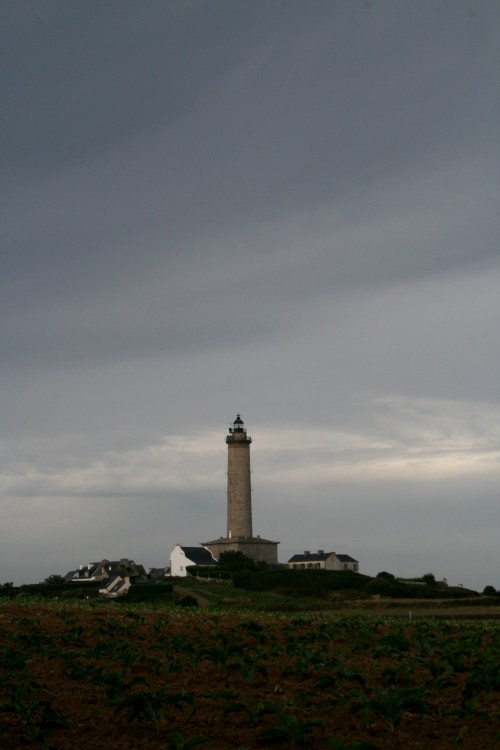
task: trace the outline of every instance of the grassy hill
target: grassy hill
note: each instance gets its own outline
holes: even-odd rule
[[[432,577],[409,581],[402,581],[389,574],[380,574],[374,577],[348,571],[293,571],[286,569],[272,569],[225,571],[226,577],[217,577],[217,569],[212,567],[210,580],[195,574],[200,571],[192,570],[195,575],[160,583],[150,582],[137,582],[132,585],[128,594],[112,603],[121,606],[141,603],[157,607],[176,605],[236,609],[251,609],[263,612],[318,612],[365,613],[374,614],[382,610],[395,614],[399,611],[454,613],[467,612],[472,616],[473,608],[478,606],[490,618],[498,610],[500,617],[500,595],[483,596],[474,591],[437,584]],[[83,584],[62,582],[58,584],[40,584],[18,587],[8,585],[0,586],[0,596],[14,599],[33,596],[46,599],[89,599],[97,602],[99,584]]]

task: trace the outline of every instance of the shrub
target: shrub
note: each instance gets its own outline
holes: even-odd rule
[[[233,576],[232,570],[222,569],[218,566],[199,566],[193,565],[191,566],[187,566],[186,570],[190,576],[197,578],[217,579],[224,580],[231,580]]]
[[[388,580],[395,580],[395,576],[394,575],[390,573],[385,571],[382,571],[377,574],[376,578],[382,578]]]
[[[497,592],[493,586],[489,585],[483,589],[483,594],[487,596],[496,596]]]
[[[160,600],[163,598],[170,597],[174,586],[170,583],[163,583],[153,583],[135,584],[131,585],[127,594],[119,599],[120,602],[146,602],[154,600]]]
[[[196,598],[190,595],[185,595],[178,603],[179,605],[183,607],[198,607],[198,602]]]
[[[256,565],[254,560],[245,555],[240,551],[229,550],[221,553],[218,562],[218,567],[224,570],[237,571],[245,570],[256,571]]]
[[[352,571],[335,571],[313,570],[298,571],[288,570],[263,570],[259,572],[243,571],[234,574],[233,581],[235,586],[246,590],[259,591],[269,590],[294,596],[326,597],[332,591],[350,590],[363,591],[367,582],[371,580],[369,577]]]

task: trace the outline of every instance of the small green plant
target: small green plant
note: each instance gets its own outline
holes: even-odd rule
[[[482,657],[469,672],[463,692],[463,696],[464,700],[469,699],[476,694],[479,690],[494,691],[500,690],[500,682],[499,653],[494,653],[492,649],[482,656]]]
[[[253,727],[258,725],[263,716],[277,713],[278,709],[274,704],[267,700],[261,700],[253,704],[247,704],[240,702],[229,703],[226,707],[223,713],[244,712],[249,716],[249,725]]]
[[[256,675],[260,675],[265,678],[267,678],[269,673],[267,668],[263,665],[257,664],[252,665],[244,665],[241,670],[241,672],[243,679],[246,684],[251,684],[256,676]]]
[[[351,705],[350,713],[361,712],[362,725],[366,726],[372,723],[374,716],[380,716],[384,718],[392,732],[400,724],[403,710],[410,710],[416,713],[428,713],[429,707],[422,695],[422,689],[412,688],[393,688],[389,690],[376,689],[371,698],[365,699],[362,695],[359,700]]]
[[[0,668],[12,673],[18,672],[24,668],[28,657],[21,653],[18,649],[10,647],[3,647],[0,652]]]
[[[339,686],[343,684],[356,683],[363,687],[365,684],[365,679],[362,674],[356,670],[339,658],[334,660],[331,671],[319,675],[315,682],[316,687],[325,688]]]
[[[367,741],[353,742],[354,743],[347,742],[337,739],[330,739],[329,744],[335,750],[377,750],[377,746],[371,742]]]
[[[235,700],[239,698],[239,693],[235,690],[224,690],[220,691],[216,690],[202,694],[204,698],[215,700],[220,700],[224,701]]]
[[[206,743],[207,739],[202,736],[196,736],[186,739],[183,735],[176,731],[168,732],[166,746],[167,750],[190,750],[195,747]]]
[[[264,743],[271,743],[284,740],[293,745],[303,745],[308,744],[309,740],[308,736],[314,727],[322,725],[322,721],[318,719],[305,720],[303,721],[293,715],[280,711],[277,723],[270,727],[259,732],[257,736],[259,740]]]
[[[381,678],[384,684],[388,686],[408,687],[412,685],[412,676],[410,667],[408,663],[404,662],[395,665],[390,665],[384,669],[381,675]]]
[[[464,742],[468,737],[469,735],[468,727],[463,725],[457,735],[453,738],[452,743],[452,750],[458,750]]]
[[[409,651],[411,644],[409,639],[400,632],[396,631],[397,632],[391,632],[381,638],[379,644],[374,648],[373,653],[374,657],[388,656],[392,654],[397,654]]]
[[[45,697],[47,691],[36,683],[31,681],[25,682],[24,680],[15,684],[10,700],[0,705],[0,713],[8,713],[17,717],[23,726],[27,740],[31,743],[43,748],[46,747],[45,738],[49,729],[67,727],[64,715],[54,710],[49,699]]]
[[[123,672],[111,671],[105,671],[99,670],[90,681],[94,684],[104,686],[107,698],[112,702],[119,701],[120,697],[136,685],[141,684],[147,684],[143,677],[136,676],[130,680],[128,670]]]
[[[164,686],[156,691],[145,689],[139,692],[132,693],[123,699],[117,702],[115,708],[116,712],[122,711],[126,711],[129,720],[134,721],[150,720],[154,723],[159,733],[167,711],[171,706],[181,710],[187,705],[191,707],[190,716],[195,712],[195,703],[194,696],[190,693],[185,692],[175,693],[168,693]]]

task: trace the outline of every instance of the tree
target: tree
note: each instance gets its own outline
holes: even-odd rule
[[[237,571],[244,570],[255,570],[256,566],[254,560],[245,555],[240,551],[229,550],[221,553],[218,562],[219,567],[225,570]]]
[[[429,572],[422,576],[422,580],[428,585],[433,587],[436,583],[435,577],[433,573]]]
[[[58,574],[50,574],[43,582],[49,585],[54,585],[63,584],[64,582],[64,577]]]
[[[0,585],[0,597],[7,597],[11,600],[14,595],[15,589],[13,582],[6,582]]]
[[[483,593],[484,595],[489,596],[496,596],[497,593],[494,587],[490,585],[488,585],[484,588]]]
[[[377,574],[376,578],[382,578],[388,580],[394,580],[395,576],[394,575],[390,573],[385,571],[382,571]]]

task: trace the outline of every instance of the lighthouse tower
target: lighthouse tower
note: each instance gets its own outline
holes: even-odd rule
[[[250,456],[250,446],[252,439],[248,435],[242,417],[238,413],[225,439],[228,449],[227,478],[227,525],[226,536],[207,542],[202,542],[202,546],[208,549],[216,560],[221,553],[227,551],[240,551],[248,557],[257,561],[263,561],[269,564],[277,564],[277,548],[280,543],[262,538],[258,535],[254,537],[252,527],[252,510]]]
[[[228,446],[227,497],[227,538],[252,538],[252,533],[251,482],[250,463],[250,451],[251,437],[248,436],[241,418],[238,414],[226,438],[226,442]]]

